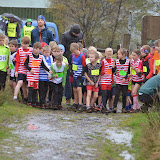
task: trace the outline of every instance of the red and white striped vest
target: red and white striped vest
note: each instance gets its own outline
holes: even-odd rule
[[[106,59],[102,60],[104,61],[104,70],[105,74],[101,76],[100,84],[101,83],[102,84],[111,85],[112,79],[112,73],[113,59],[111,59],[111,63],[108,63]]]
[[[28,55],[32,54],[33,50],[33,48],[29,48],[29,51],[26,52],[22,49],[24,48],[19,48],[19,52],[20,62],[18,69],[18,73],[21,73],[26,75],[27,74],[27,70],[25,66],[24,65],[25,60],[26,60]]]
[[[135,69],[138,70],[139,64],[140,63],[142,63],[140,59],[136,60],[138,61],[136,63],[132,58],[131,62],[132,74],[131,72],[132,76],[132,81],[136,82],[140,82],[143,81],[144,77],[144,75],[141,75],[140,78],[134,69],[133,71],[133,67],[137,68]]]
[[[41,56],[40,54],[38,59],[34,58],[32,54],[30,54],[29,57],[29,61],[28,65],[34,72],[34,74],[31,74],[31,72],[27,70],[27,81],[39,81],[39,76],[40,68],[42,60],[42,54]]]
[[[116,84],[127,85],[128,85],[128,78],[124,80],[126,81],[124,83],[123,80],[125,77],[128,71],[129,65],[129,59],[126,59],[126,60],[125,64],[120,64],[119,60],[116,60],[116,66],[117,70],[116,75]]]

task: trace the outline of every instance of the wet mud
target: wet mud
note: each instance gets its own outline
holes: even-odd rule
[[[98,151],[96,145],[98,142],[97,137],[101,137],[109,140],[113,143],[118,144],[123,144],[130,148],[132,147],[131,145],[132,133],[126,130],[118,129],[118,123],[123,119],[129,115],[123,114],[112,114],[108,115],[97,113],[85,114],[87,113],[78,113],[67,111],[38,110],[36,114],[31,116],[26,117],[21,123],[14,123],[8,126],[14,129],[12,132],[14,137],[7,139],[0,143],[1,153],[2,157],[7,157],[11,159],[22,160],[20,159],[39,160],[45,160],[43,159],[52,160],[79,160],[83,159],[88,160],[92,160],[98,159]],[[125,150],[121,153],[118,153],[126,160],[133,160],[134,156],[129,154],[127,150]]]

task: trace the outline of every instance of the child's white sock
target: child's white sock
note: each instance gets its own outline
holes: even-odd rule
[[[17,99],[17,96],[14,96],[13,99]]]

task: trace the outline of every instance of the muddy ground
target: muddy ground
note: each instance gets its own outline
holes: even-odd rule
[[[10,139],[4,139],[0,144],[1,152],[0,150],[1,159],[29,160],[87,160],[92,160],[99,159],[99,151],[97,145],[99,137],[104,140],[107,139],[116,144],[123,144],[128,147],[131,148],[132,133],[126,129],[127,130],[121,130],[119,127],[119,123],[130,115],[126,114],[120,114],[122,113],[106,115],[99,113],[93,113],[89,114],[83,113],[78,113],[70,111],[37,110],[37,114],[27,116],[20,122],[16,122],[8,126],[14,130],[12,131],[13,135]],[[122,152],[118,154],[122,156],[122,159],[127,160],[134,160],[134,155],[130,155],[126,149]]]

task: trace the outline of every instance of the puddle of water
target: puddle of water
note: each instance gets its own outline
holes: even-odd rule
[[[105,133],[109,134],[105,137],[115,143],[120,144],[124,144],[129,147],[131,148],[132,147],[131,143],[132,137],[133,137],[132,132],[127,131],[123,130],[117,130],[117,128],[114,127],[107,129]],[[120,155],[124,157],[124,160],[133,160],[135,159],[133,155],[132,155],[127,151],[123,151]]]

